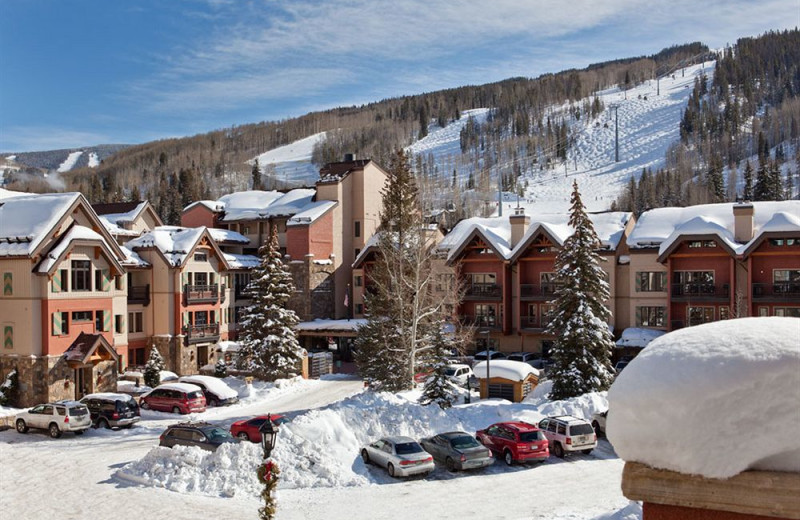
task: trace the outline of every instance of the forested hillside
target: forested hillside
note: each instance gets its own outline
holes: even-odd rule
[[[638,213],[656,207],[732,201],[739,197],[749,200],[781,200],[797,197],[797,169],[800,162],[800,41],[800,30],[770,33],[757,38],[742,38],[732,47],[724,50],[717,62],[712,79],[702,78],[696,82],[680,124],[680,140],[672,146],[666,156],[665,167],[656,171],[644,170],[638,180],[632,178],[628,188],[617,202],[616,207]]]

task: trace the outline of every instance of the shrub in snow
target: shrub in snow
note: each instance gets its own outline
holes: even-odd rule
[[[16,369],[12,369],[7,375],[4,381],[0,387],[0,406],[7,406],[16,404],[18,391],[18,375]]]
[[[218,378],[222,378],[227,377],[228,370],[227,365],[224,360],[225,359],[220,358],[215,365],[215,371],[214,375]]]
[[[609,297],[609,286],[605,279],[605,273],[599,265],[603,259],[595,251],[600,242],[592,223],[585,211],[576,182],[574,180],[569,224],[575,231],[564,243],[555,259],[556,280],[558,285],[553,315],[546,332],[556,337],[551,353],[554,364],[547,376],[553,381],[551,399],[563,399],[609,388],[612,378],[612,369],[610,363],[610,354],[614,345],[613,338],[608,326],[610,312],[604,303]]]
[[[149,358],[145,367],[143,375],[145,384],[150,387],[155,388],[161,384],[161,371],[166,369],[163,357],[155,346],[151,346]]]
[[[621,459],[647,464],[652,467],[715,478],[728,478],[748,469],[767,469],[800,472],[800,398],[800,319],[772,317],[726,320],[677,330],[654,340],[622,372],[609,391],[608,437]]]
[[[279,248],[277,233],[277,228],[273,225],[269,242],[263,246],[259,252],[262,258],[260,265],[252,270],[250,283],[246,289],[252,298],[252,304],[246,308],[241,321],[243,329],[237,363],[239,368],[250,371],[257,377],[268,380],[291,377],[300,373],[304,351],[298,342],[294,328],[299,321],[295,312],[285,307],[294,290],[291,276],[284,267]]]

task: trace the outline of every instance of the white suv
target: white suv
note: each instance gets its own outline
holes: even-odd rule
[[[472,369],[467,364],[451,364],[446,366],[445,373],[452,381],[461,386],[466,385],[470,378],[474,376]]]
[[[543,419],[539,423],[539,427],[549,442],[550,452],[559,457],[563,458],[566,453],[579,451],[588,455],[597,445],[597,437],[590,423],[584,420],[571,416],[557,416]]]
[[[46,429],[52,438],[59,438],[63,432],[73,432],[77,435],[83,434],[92,424],[89,411],[85,405],[76,401],[65,400],[38,405],[17,415],[15,422],[16,430],[20,433],[27,433],[29,428]]]

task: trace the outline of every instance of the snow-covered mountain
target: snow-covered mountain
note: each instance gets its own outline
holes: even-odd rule
[[[129,146],[127,145],[113,144],[115,145],[98,145],[72,149],[68,149],[0,154],[7,165],[12,165],[17,169],[27,169],[40,170],[44,172],[54,172],[63,173],[77,168],[86,167],[96,168],[100,162],[115,153]]]

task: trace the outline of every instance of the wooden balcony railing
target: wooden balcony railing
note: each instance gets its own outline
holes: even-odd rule
[[[777,301],[796,300],[800,300],[800,282],[779,282],[777,283],[756,283],[752,284],[752,294],[753,300],[763,301],[768,300]]]
[[[217,341],[220,337],[218,324],[205,324],[203,325],[194,325],[183,328],[183,332],[186,337],[187,344],[191,344],[209,341]]]
[[[545,282],[547,283],[535,284],[520,284],[520,294],[522,299],[543,299],[545,300],[554,298],[557,290],[561,285],[561,284],[553,282]]]
[[[128,286],[127,303],[130,304],[142,304],[147,307],[150,303],[150,285],[148,284],[144,286]]]
[[[552,317],[548,315],[542,316],[524,316],[520,316],[520,329],[524,329],[533,330],[531,329],[541,330],[546,329],[550,322]]]
[[[219,285],[192,285],[186,284],[184,287],[184,299],[186,304],[199,303],[216,303],[219,298]]]
[[[473,326],[478,328],[495,329],[500,329],[500,322],[499,318],[495,316],[475,315],[460,315],[460,320],[464,325]]]
[[[498,300],[502,298],[502,286],[497,284],[473,284],[466,286],[466,290],[464,295],[464,299],[475,300]]]
[[[729,284],[721,284],[717,285],[712,282],[702,283],[673,283],[671,289],[671,296],[673,301],[678,300],[704,300],[725,299],[730,297]]]

